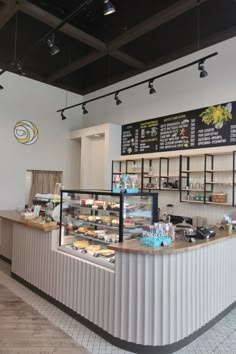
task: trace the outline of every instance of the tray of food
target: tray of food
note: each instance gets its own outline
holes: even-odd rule
[[[106,257],[104,258],[110,257],[115,255],[115,251],[107,249],[100,249],[102,250],[98,251],[99,256]]]
[[[89,242],[86,240],[77,240],[73,242],[73,247],[76,249],[85,249],[89,246]]]

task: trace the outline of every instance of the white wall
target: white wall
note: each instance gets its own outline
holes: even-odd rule
[[[69,131],[82,127],[82,116],[79,110],[71,110],[66,114],[69,119],[62,121],[60,115],[56,110],[62,108],[66,105],[66,91],[10,73],[5,73],[1,78],[0,84],[4,86],[4,90],[0,91],[0,120],[1,128],[0,151],[0,162],[1,166],[0,179],[0,209],[11,209],[18,205],[25,205],[26,181],[26,169],[58,170],[63,171],[64,186],[70,188],[74,186],[78,186],[79,173],[78,168],[80,161],[79,145],[69,139]],[[16,123],[21,120],[28,120],[33,122],[38,127],[39,133],[39,139],[34,145],[23,145],[16,141],[13,130]],[[82,100],[81,96],[70,93],[68,95],[68,105],[78,102]]]
[[[89,190],[100,189],[111,190],[111,172],[112,160],[121,152],[121,128],[119,125],[109,124],[105,124],[88,128],[76,130],[71,132],[70,136],[73,141],[81,143],[81,149],[80,153],[81,158],[80,171],[80,188]]]

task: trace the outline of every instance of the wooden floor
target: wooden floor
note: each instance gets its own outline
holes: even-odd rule
[[[78,344],[77,344],[68,336],[62,331],[56,327],[29,305],[24,302],[0,283],[0,354],[32,354],[84,354],[89,353]]]

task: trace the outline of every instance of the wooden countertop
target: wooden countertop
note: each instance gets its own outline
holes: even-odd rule
[[[20,213],[14,210],[4,210],[0,211],[0,218],[7,220],[24,225],[28,227],[34,228],[42,231],[46,232],[58,229],[59,228],[58,225],[42,224],[34,222],[31,220],[24,219]]]
[[[196,242],[192,243],[187,241],[179,240],[175,240],[170,246],[160,247],[155,248],[142,245],[139,241],[134,239],[108,246],[108,248],[113,250],[117,252],[140,254],[161,255],[179,253],[191,251],[207,246],[214,243],[221,242],[234,238],[236,238],[236,232],[230,236],[224,231],[220,231],[218,230],[215,237],[206,240],[196,239]]]

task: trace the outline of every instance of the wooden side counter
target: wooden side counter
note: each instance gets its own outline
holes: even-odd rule
[[[29,219],[25,219],[20,213],[14,210],[10,210],[8,211],[0,211],[0,218],[7,221],[20,224],[38,229],[46,232],[58,229],[58,227],[56,223],[41,224]]]
[[[20,224],[33,229],[41,231],[44,233],[53,231],[58,229],[58,227],[55,223],[49,224],[41,224],[34,222],[31,220],[24,219],[24,217],[18,212],[14,210],[9,210],[7,211],[0,211],[0,257],[9,263],[11,263],[12,257],[12,248],[13,230],[14,224]]]

